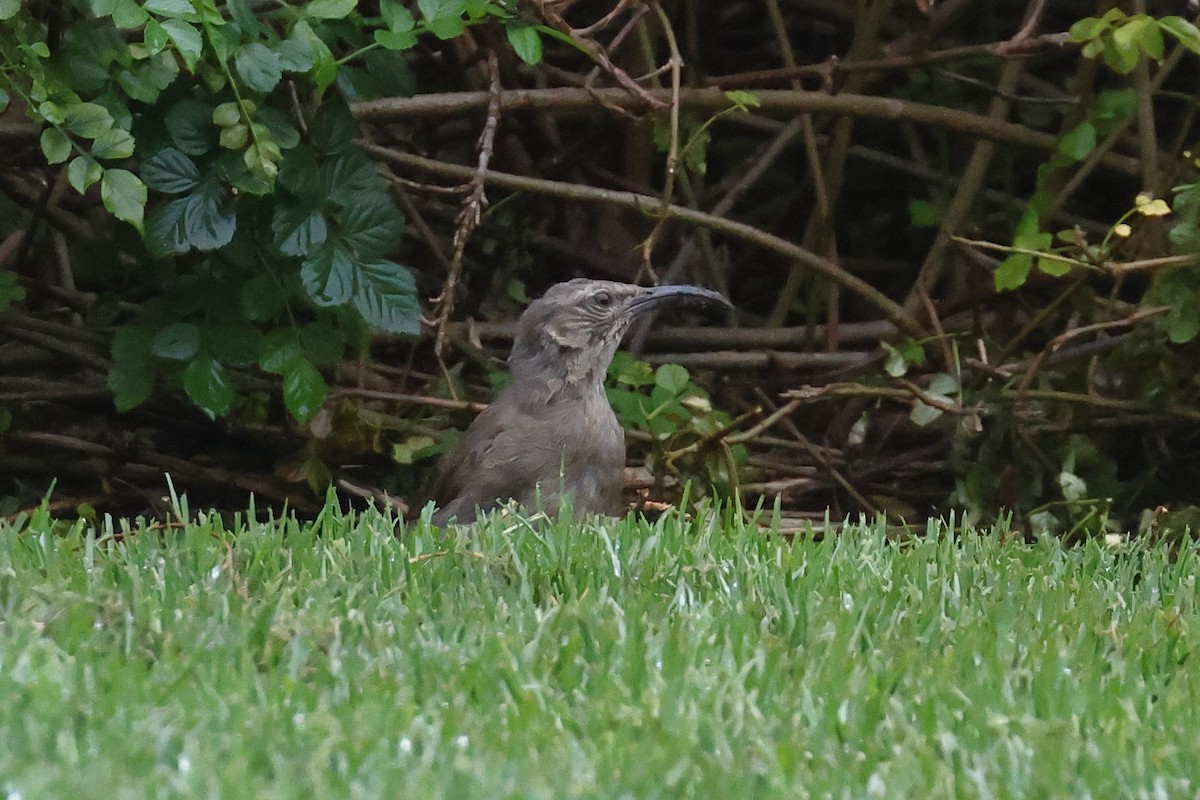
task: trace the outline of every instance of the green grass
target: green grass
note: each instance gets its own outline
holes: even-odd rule
[[[938,530],[916,543],[896,544],[870,526],[848,529],[836,541],[790,541],[725,520],[561,524],[499,519],[445,541],[425,527],[394,537],[388,519],[326,512],[315,524],[221,522],[201,515],[191,525],[150,530],[55,526],[41,514],[0,532],[0,798],[248,798],[887,797],[1193,797],[1200,788],[1200,690],[1193,655],[1200,643],[1194,556],[1152,548],[1003,544],[997,534]]]

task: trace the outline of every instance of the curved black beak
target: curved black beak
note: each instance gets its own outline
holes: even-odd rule
[[[690,285],[664,285],[655,287],[647,287],[642,294],[634,298],[627,308],[627,313],[638,314],[668,303],[675,304],[698,303],[719,305],[727,309],[733,309],[733,305],[721,294],[712,290]]]

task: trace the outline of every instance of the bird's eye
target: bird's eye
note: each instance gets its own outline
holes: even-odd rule
[[[612,295],[608,292],[602,291],[597,293],[593,297],[593,303],[600,308],[607,308],[611,306],[613,301]]]

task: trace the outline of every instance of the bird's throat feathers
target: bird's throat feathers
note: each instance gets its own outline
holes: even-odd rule
[[[603,396],[603,382],[616,347],[615,342],[610,346],[577,347],[561,344],[549,336],[529,346],[515,347],[509,359],[509,366],[514,385],[519,385],[524,393],[536,402],[546,404],[598,394]]]

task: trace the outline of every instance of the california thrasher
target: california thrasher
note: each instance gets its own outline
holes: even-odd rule
[[[671,285],[647,288],[617,282],[576,279],[553,286],[520,315],[508,364],[513,382],[481,413],[439,463],[433,495],[440,508],[431,519],[440,526],[455,518],[460,524],[474,521],[478,512],[510,499],[532,509],[539,505],[554,515],[567,494],[575,513],[619,513],[625,461],[624,433],[605,397],[604,378],[622,337],[638,315],[669,302],[700,300],[732,307],[719,293],[693,286]]]

